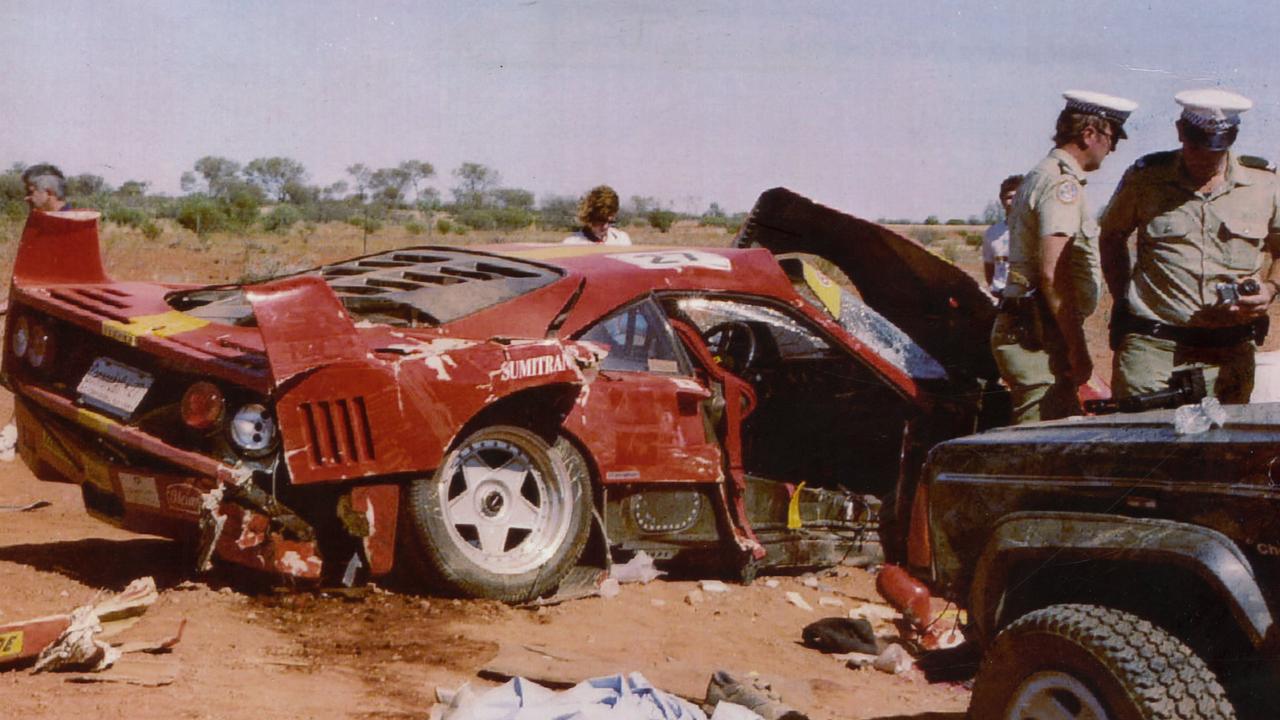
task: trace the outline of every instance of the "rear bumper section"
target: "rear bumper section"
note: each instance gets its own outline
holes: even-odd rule
[[[178,539],[199,539],[202,564],[213,556],[251,569],[309,580],[319,579],[322,563],[314,533],[290,512],[289,537],[281,529],[279,508],[274,512],[256,497],[259,493],[245,472],[192,452],[176,448],[151,435],[75,405],[60,396],[34,387],[21,385],[15,389],[15,418],[18,428],[18,452],[40,479],[69,481],[81,486],[86,508],[93,516],[127,529]],[[143,468],[121,462],[96,440],[100,437],[157,461]]]

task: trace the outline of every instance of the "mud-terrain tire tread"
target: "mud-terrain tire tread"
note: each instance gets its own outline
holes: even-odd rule
[[[535,443],[550,457],[552,464],[563,468],[565,491],[572,496],[573,511],[569,532],[555,556],[535,572],[513,577],[491,578],[477,573],[467,564],[440,552],[433,544],[427,522],[420,515],[435,502],[431,496],[435,483],[434,476],[422,476],[411,481],[406,490],[407,502],[402,503],[403,532],[398,533],[400,555],[407,565],[399,575],[403,580],[408,573],[416,574],[417,578],[407,578],[411,584],[456,596],[485,598],[510,603],[527,602],[551,593],[565,576],[580,560],[589,539],[593,499],[590,472],[582,455],[567,439],[561,437],[550,447],[533,433],[518,427],[497,425],[486,428],[482,432],[499,435],[515,433]]]
[[[1121,720],[1234,720],[1237,716],[1220,682],[1200,657],[1176,637],[1145,619],[1113,608],[1081,604],[1047,606],[1018,618],[1001,632],[984,658],[974,685],[969,717],[973,720],[996,720],[1003,717],[1005,706],[1023,679],[1038,671],[1048,669],[1066,670],[1058,653],[1047,653],[1044,646],[1070,644],[1096,662],[1096,671],[1110,675],[1111,692],[1126,698],[1129,708],[1107,707]],[[1078,677],[1106,703],[1109,693],[1097,684],[1106,677]]]

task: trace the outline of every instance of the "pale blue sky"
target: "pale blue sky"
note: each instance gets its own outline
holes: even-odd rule
[[[350,2],[224,0],[220,2],[60,2],[37,5],[0,0],[0,163],[54,161],[70,173],[100,173],[115,185],[126,179],[148,179],[157,190],[177,193],[179,177],[202,154],[223,155],[241,161],[279,154],[302,160],[318,185],[344,178],[343,168],[358,161],[377,168],[408,159],[428,160],[438,168],[434,185],[447,194],[451,170],[467,160],[497,168],[505,185],[572,196],[604,181],[624,195],[653,195],[684,211],[702,211],[713,200],[729,210],[746,210],[762,189],[783,184],[823,202],[869,217],[966,216],[979,213],[1005,175],[1029,169],[1047,150],[1062,90],[1079,87],[1126,96],[1140,102],[1121,147],[1086,188],[1094,208],[1103,205],[1123,169],[1141,154],[1174,146],[1175,91],[1192,87],[1221,86],[1247,95],[1257,104],[1245,118],[1238,149],[1280,160],[1280,5],[1225,2],[624,2]]]

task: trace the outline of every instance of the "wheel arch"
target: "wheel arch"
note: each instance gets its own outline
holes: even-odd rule
[[[1079,513],[1032,512],[1011,514],[997,523],[976,565],[968,606],[983,646],[989,645],[1001,628],[1024,613],[1056,603],[1078,601],[1097,603],[1101,598],[1121,609],[1143,616],[1198,645],[1213,644],[1219,649],[1196,647],[1209,653],[1257,650],[1276,632],[1275,622],[1247,558],[1229,538],[1213,529],[1166,520]],[[1208,607],[1225,608],[1228,621],[1208,631],[1188,622],[1187,609],[1198,607],[1188,599],[1215,598]]]

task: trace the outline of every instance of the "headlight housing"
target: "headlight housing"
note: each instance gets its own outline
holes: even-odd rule
[[[277,438],[276,422],[269,409],[258,403],[247,403],[236,410],[228,425],[228,431],[231,442],[237,450],[247,455],[255,457],[269,453],[275,446]]]
[[[224,395],[218,386],[208,381],[198,381],[189,386],[183,395],[180,408],[183,422],[195,430],[206,431],[215,427],[223,418],[226,404]]]

